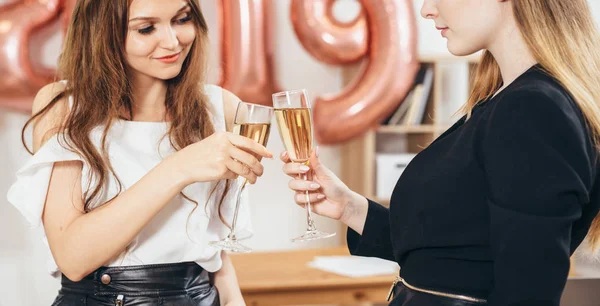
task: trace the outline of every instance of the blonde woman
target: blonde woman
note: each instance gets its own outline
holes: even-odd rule
[[[585,0],[425,0],[421,12],[422,17],[433,20],[445,38],[451,53],[461,56],[484,50],[471,95],[463,109],[464,116],[412,160],[398,181],[388,209],[350,190],[321,163],[314,153],[310,163],[315,173],[314,182],[293,179],[289,186],[298,192],[297,204],[304,205],[303,191],[310,190],[315,213],[342,221],[350,227],[347,238],[350,251],[357,255],[380,257],[398,262],[401,267],[401,276],[394,287],[394,298],[390,305],[419,306],[468,305],[513,306],[558,306],[570,267],[569,257],[587,236],[591,247],[600,247],[600,181],[598,177],[598,149],[600,142],[600,57],[600,38]],[[291,162],[284,151],[284,171],[293,178],[309,169]],[[311,183],[318,184],[319,188],[311,188]]]

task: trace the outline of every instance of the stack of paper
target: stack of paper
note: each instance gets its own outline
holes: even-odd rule
[[[353,256],[316,256],[310,263],[309,261],[308,266],[325,271],[349,277],[365,277],[383,275],[398,275],[399,267],[396,262],[376,258]]]

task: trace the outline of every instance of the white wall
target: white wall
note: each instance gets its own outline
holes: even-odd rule
[[[0,143],[4,149],[0,152],[0,244],[0,269],[2,276],[0,283],[0,305],[49,305],[59,287],[59,283],[45,273],[44,247],[36,235],[28,229],[22,217],[5,199],[5,195],[14,177],[15,170],[26,161],[28,156],[20,144],[20,130],[27,117],[25,115],[0,111]],[[292,192],[287,189],[288,178],[280,172],[281,165],[280,161],[264,160],[266,175],[251,189],[252,203],[252,215],[255,227],[255,237],[247,244],[257,250],[276,250],[336,245],[342,242],[341,235],[333,239],[303,244],[292,244],[289,239],[303,231],[305,222],[303,211],[292,204]],[[289,18],[289,0],[275,1],[277,15],[275,28],[277,74],[278,79],[285,88],[306,88],[314,95],[329,92],[337,92],[341,87],[341,69],[316,62],[302,49],[294,35]],[[417,16],[419,29],[419,51],[423,54],[447,54],[444,41],[433,27],[433,23]],[[39,44],[43,63],[53,65],[58,55],[60,40],[58,34],[46,39],[40,39]],[[218,46],[214,43],[216,39],[216,14],[214,0],[200,0],[213,32],[212,37],[214,54],[218,54]],[[322,147],[320,153],[325,163],[338,174],[340,169],[339,158],[339,147]],[[353,0],[337,0],[341,3],[337,6],[342,16],[351,14],[354,10]],[[338,223],[318,218],[317,225],[324,230],[339,231],[340,227]],[[274,152],[281,152],[283,147],[275,129],[268,146]],[[595,12],[600,13],[600,3],[591,0]],[[415,0],[415,6],[417,13],[423,0]],[[460,72],[461,68],[457,70],[449,70],[450,75]],[[447,97],[461,95],[448,92]],[[213,63],[218,62],[218,55],[214,55]],[[211,77],[214,82],[215,76],[214,70]],[[0,0],[0,5],[6,1]]]

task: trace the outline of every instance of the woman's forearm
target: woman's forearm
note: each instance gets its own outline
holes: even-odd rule
[[[221,305],[232,306],[245,306],[245,304],[239,285],[233,264],[226,252],[221,252],[222,264],[222,268],[214,274],[214,285],[216,286],[219,293]]]

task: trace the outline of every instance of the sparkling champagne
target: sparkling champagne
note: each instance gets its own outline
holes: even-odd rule
[[[266,146],[270,131],[270,123],[245,123],[243,124],[235,124],[233,131],[234,133],[251,139],[259,143],[264,146]]]
[[[280,134],[285,147],[292,161],[303,163],[309,160],[312,147],[312,128],[310,112],[310,108],[285,108],[283,109],[275,109],[274,113],[277,121]]]

